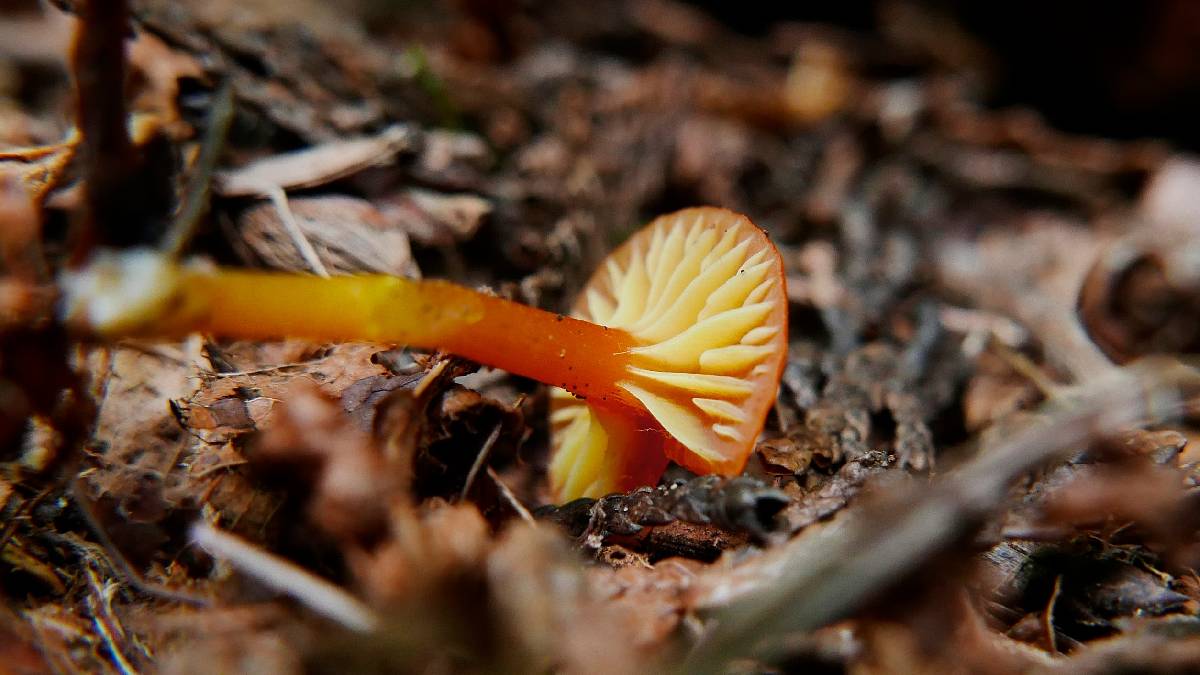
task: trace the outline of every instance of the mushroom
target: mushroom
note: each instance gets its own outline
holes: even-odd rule
[[[637,401],[631,408],[622,396],[620,409],[596,398],[579,399],[564,389],[552,389],[553,453],[550,468],[551,486],[557,498],[592,497],[655,482],[670,459],[697,473],[735,475],[742,470],[775,397],[786,354],[787,307],[782,262],[775,247],[747,218],[721,208],[694,208],[659,217],[613,253],[589,281],[574,310],[577,317],[626,333],[635,344],[627,353],[615,386]]]
[[[611,255],[593,276],[571,316],[547,312],[442,281],[419,281],[380,275],[321,278],[291,274],[181,265],[156,252],[141,250],[105,254],[63,280],[67,321],[103,335],[182,335],[196,331],[241,338],[299,337],[333,340],[370,340],[439,349],[553,385],[551,484],[557,500],[596,496],[655,482],[670,459],[697,473],[737,474],[742,470],[773,401],[785,359],[787,310],[782,263],[775,246],[746,217],[722,209],[701,206],[658,217]]]

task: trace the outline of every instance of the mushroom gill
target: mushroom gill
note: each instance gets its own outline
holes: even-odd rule
[[[784,275],[780,255],[764,234],[745,217],[722,208],[692,208],[657,218],[612,254],[590,280],[575,307],[574,317],[629,333],[634,342],[616,386],[637,401],[642,409],[631,414],[600,399],[580,400],[564,389],[552,389],[552,439],[551,485],[557,499],[592,497],[655,482],[669,459],[697,473],[737,474],[742,470],[775,397],[786,354],[787,308]]]

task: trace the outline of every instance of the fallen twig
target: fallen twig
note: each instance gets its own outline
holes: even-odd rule
[[[202,144],[199,156],[192,169],[181,207],[165,237],[162,248],[170,256],[179,257],[190,242],[200,222],[210,207],[213,177],[235,112],[232,85],[227,78],[216,90],[210,114],[209,125]]]
[[[356,631],[371,632],[379,623],[378,618],[370,608],[340,588],[285,560],[259,549],[237,537],[222,531],[200,520],[192,526],[190,533],[191,540],[214,556],[225,560],[244,573],[255,578],[274,589],[293,597],[314,611]]]
[[[133,168],[134,156],[127,128],[127,112],[124,97],[127,63],[125,56],[124,40],[129,31],[127,0],[85,0],[76,7],[80,16],[72,56],[77,92],[77,124],[82,134],[81,154],[86,181],[87,221],[82,244],[90,248],[91,239],[100,243],[120,245],[130,243],[131,227],[115,216],[122,210],[121,201],[127,195],[123,184]]]

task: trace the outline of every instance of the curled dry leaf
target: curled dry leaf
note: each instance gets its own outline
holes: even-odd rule
[[[150,352],[131,348],[95,349],[89,353],[83,365],[90,371],[97,386],[96,396],[99,407],[95,433],[96,440],[101,443],[103,459],[112,467],[127,467],[130,472],[148,470],[165,475],[177,470],[172,459],[178,458],[184,435],[172,415],[168,400],[184,399],[196,393],[195,382],[191,380],[191,365],[169,352]]]
[[[1121,364],[1150,353],[1194,353],[1200,350],[1200,325],[1195,318],[1200,304],[1200,269],[1196,262],[1200,247],[1197,243],[1197,219],[1200,215],[1200,163],[1194,157],[1176,156],[1162,163],[1153,174],[1141,196],[1137,211],[1138,217],[1124,235],[1106,247],[1097,258],[1079,292],[1078,310],[1089,334],[1108,356]]]
[[[1080,316],[1092,339],[1116,362],[1125,363],[1147,354],[1200,353],[1200,270],[1195,261],[1200,250],[1194,229],[1148,228],[1115,243],[1097,259],[1080,291],[1078,305]]]
[[[333,273],[354,273],[373,272],[419,279],[420,271],[411,253],[407,231],[368,202],[358,198],[336,195],[290,198],[289,207],[301,232],[311,243],[326,268]],[[308,271],[309,265],[297,248],[293,237],[274,204],[262,203],[250,207],[240,215],[236,232],[248,257],[271,268],[293,271]]]
[[[414,240],[423,246],[449,246],[471,239],[492,210],[491,202],[471,194],[445,194],[413,188],[383,199],[378,208],[389,223],[405,232]]]
[[[281,6],[266,4],[250,7],[205,3],[139,2],[135,7],[139,27],[192,56],[217,66],[234,85],[239,107],[258,123],[315,144],[368,132],[391,119],[425,119],[434,107],[427,92],[421,88],[402,54],[366,36],[356,20],[348,20],[345,10],[312,3]]]

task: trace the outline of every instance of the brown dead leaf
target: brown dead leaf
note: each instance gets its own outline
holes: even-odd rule
[[[43,204],[48,194],[59,186],[77,150],[80,138],[77,133],[72,133],[62,142],[43,146],[0,150],[0,177],[6,181],[15,180],[25,191],[32,203],[39,205]]]
[[[424,370],[407,376],[397,377],[389,375],[377,375],[364,378],[347,387],[343,392],[341,398],[342,407],[355,421],[360,429],[367,430],[376,428],[377,410],[381,403],[388,399],[390,394],[398,389],[414,386],[424,375]]]
[[[246,341],[205,341],[201,348],[219,378],[237,374],[263,374],[293,370],[306,363],[323,359],[329,355],[328,345],[299,339],[290,338],[266,342]]]
[[[418,243],[425,246],[449,246],[471,239],[493,208],[489,201],[471,194],[445,194],[419,189],[411,189],[383,199],[380,208],[389,222],[401,228]]]
[[[0,665],[0,674],[5,675],[34,675],[51,671],[50,666],[28,625],[6,608],[0,615]]]
[[[303,381],[314,384],[326,395],[338,397],[350,386],[361,379],[385,373],[385,368],[372,362],[372,354],[382,350],[381,346],[365,343],[342,343],[316,353],[314,358],[288,363],[268,362],[248,363],[242,360],[238,365],[249,366],[233,373],[203,373],[204,384],[194,394],[181,401],[181,410],[186,414],[191,405],[210,406],[222,399],[232,396],[240,397],[250,405],[261,399],[276,401],[286,400],[286,389],[294,383]],[[271,350],[247,353],[246,356],[277,356],[285,353],[314,356],[311,344],[294,343],[278,354]]]
[[[806,470],[812,464],[813,446],[807,438],[781,437],[762,441],[756,446],[755,450],[762,458],[769,472],[797,475]],[[800,433],[804,435],[807,430],[801,428]]]
[[[265,196],[270,190],[285,190],[320,186],[354,174],[371,167],[385,165],[392,162],[398,154],[411,148],[415,142],[414,130],[406,126],[398,125],[388,128],[376,135],[335,141],[292,152],[260,159],[237,169],[221,172],[217,177],[216,187],[219,194],[229,197]]]
[[[407,227],[395,224],[390,212],[386,215],[365,200],[338,195],[291,198],[289,207],[301,232],[311,243],[326,268],[333,273],[357,273],[370,272],[417,278],[421,272],[411,254]],[[273,268],[291,271],[308,271],[308,265],[274,204],[263,203],[254,205],[240,215],[236,233],[250,262],[257,262]]]
[[[232,442],[228,442],[216,447],[209,446],[208,451],[198,455],[189,466],[189,472],[195,480],[201,480],[228,469],[232,469],[246,464],[247,461],[242,453],[236,448]]]
[[[588,572],[589,585],[600,599],[605,600],[626,626],[635,647],[644,648],[660,645],[678,629],[691,610],[688,593],[701,566],[697,563],[681,559],[668,559],[658,563],[651,569],[632,567],[617,569],[596,568]]]
[[[971,430],[980,430],[1017,411],[1028,409],[1043,396],[1035,384],[1022,374],[1015,371],[1009,362],[986,350],[977,357],[975,371],[963,395],[963,412],[965,425]]]
[[[292,365],[260,364],[264,368],[228,375],[210,372],[200,359],[190,363],[182,352],[173,352],[167,345],[149,349],[116,348],[92,351],[87,364],[100,386],[97,396],[100,408],[95,434],[104,445],[98,458],[99,466],[88,476],[97,500],[109,496],[128,513],[147,514],[146,508],[161,500],[151,520],[160,521],[175,508],[208,505],[251,533],[271,519],[278,503],[238,469],[245,461],[233,442],[256,430],[270,427],[279,418],[281,403],[289,400],[293,392],[314,386],[334,397],[358,378],[383,371],[370,362],[370,355],[379,348],[353,344],[334,347],[323,358]],[[146,479],[155,481],[148,493]]]
[[[135,464],[141,462],[156,470],[166,472],[172,470],[169,460],[177,455],[181,432],[171,412],[169,401],[190,398],[197,390],[192,364],[182,359],[182,352],[175,354],[122,347],[91,350],[86,363],[98,388],[96,394],[99,406],[94,438],[105,446],[104,456],[109,462]]]
[[[631,632],[622,614],[602,605],[591,591],[594,587],[584,575],[577,560],[559,536],[545,528],[517,524],[503,533],[488,556],[486,568],[491,598],[501,607],[504,616],[509,617],[498,629],[525,654],[539,662],[529,664],[530,670],[559,667],[568,672],[624,672],[636,666],[633,645],[626,641]],[[588,626],[587,630],[570,629],[571,626]]]
[[[255,423],[244,400],[234,395],[216,400],[210,405],[193,405],[187,409],[187,425],[193,432],[202,433],[211,442],[215,442],[219,439],[227,439],[254,429]]]

